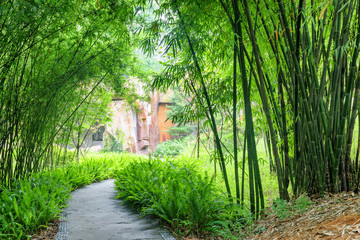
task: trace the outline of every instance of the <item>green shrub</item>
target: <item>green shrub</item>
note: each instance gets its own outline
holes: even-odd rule
[[[187,147],[188,141],[190,141],[194,139],[194,136],[191,135],[189,136],[178,139],[169,140],[165,142],[163,142],[157,145],[155,150],[153,154],[155,157],[174,156],[178,155]]]
[[[305,213],[304,212],[308,210],[308,208],[314,203],[308,198],[310,197],[305,196],[301,196],[296,199],[295,198],[294,209],[297,214]]]
[[[201,232],[214,229],[214,226],[228,226],[229,214],[234,208],[239,206],[229,202],[228,198],[219,193],[213,182],[213,178],[206,175],[203,176],[196,171],[197,166],[193,164],[184,165],[177,162],[167,162],[156,159],[151,159],[144,161],[138,161],[130,163],[127,167],[117,173],[115,184],[118,193],[117,197],[137,207],[145,214],[155,215],[167,223],[174,229],[176,234],[183,234],[182,229],[186,229],[187,232]]]
[[[103,180],[114,176],[116,171],[126,165],[127,162],[131,161],[134,157],[128,154],[120,154],[108,153],[106,154],[89,155],[89,158],[79,163],[73,162],[65,166],[59,167],[51,171],[46,171],[34,174],[26,179],[15,181],[11,189],[1,188],[0,201],[0,239],[20,239],[29,238],[31,233],[35,232],[42,226],[59,217],[62,208],[65,207],[71,191],[94,182]]]
[[[312,204],[311,200],[306,196],[300,196],[300,197],[290,202],[283,200],[279,198],[276,199],[272,207],[273,210],[276,215],[282,220],[283,220],[287,218],[295,216],[296,214],[300,214],[306,211]]]
[[[71,184],[62,180],[62,175],[57,172],[51,175],[48,171],[40,174],[34,174],[26,180],[16,181],[12,189],[2,189],[0,203],[0,216],[1,228],[0,226],[1,237],[5,237],[9,239],[16,238],[21,239],[26,237],[26,234],[33,232],[39,228],[39,226],[44,225],[52,219],[60,214],[61,208],[65,206],[65,202],[70,196]]]
[[[273,202],[272,209],[277,216],[278,217],[282,220],[283,220],[291,215],[291,213],[292,209],[290,204],[288,201],[278,198]]]

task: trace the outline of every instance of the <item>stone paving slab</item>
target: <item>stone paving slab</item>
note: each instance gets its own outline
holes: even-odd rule
[[[63,214],[66,219],[60,226],[56,240],[119,240],[123,239],[130,240],[168,240],[175,239],[167,232],[165,235],[160,233],[165,229],[153,225],[146,219],[140,217],[138,213],[126,206],[121,205],[122,201],[118,199],[115,199],[116,193],[114,189],[114,180],[107,180],[102,182],[89,185],[75,191],[71,194],[72,199]]]

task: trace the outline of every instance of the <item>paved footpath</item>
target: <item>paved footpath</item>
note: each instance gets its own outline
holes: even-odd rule
[[[140,218],[138,213],[128,207],[121,204],[122,200],[115,199],[116,195],[114,188],[114,180],[107,180],[102,182],[92,184],[77,190],[71,194],[72,198],[68,206],[65,210],[65,217],[67,221],[60,224],[56,240],[136,240],[161,240],[165,239],[167,240],[174,239],[167,231],[154,225],[144,218]]]

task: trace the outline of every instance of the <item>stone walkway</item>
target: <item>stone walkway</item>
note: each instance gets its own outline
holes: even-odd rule
[[[139,214],[125,206],[121,205],[122,200],[114,199],[117,193],[114,189],[114,180],[107,180],[102,182],[92,184],[71,193],[72,199],[63,214],[66,220],[60,224],[56,240],[136,240],[134,239],[143,240],[174,240],[171,234],[148,219],[140,218]]]

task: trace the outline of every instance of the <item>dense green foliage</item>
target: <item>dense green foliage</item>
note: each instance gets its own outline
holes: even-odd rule
[[[155,157],[174,156],[181,154],[182,151],[188,146],[188,142],[192,140],[193,140],[193,136],[187,136],[189,137],[185,137],[178,139],[174,139],[163,142],[157,145],[155,150],[153,154]]]
[[[288,200],[291,194],[298,196],[305,192],[312,194],[325,194],[323,192],[358,191],[360,175],[359,166],[359,149],[356,156],[351,156],[351,146],[354,139],[355,122],[359,120],[358,108],[360,96],[359,60],[360,28],[360,0],[337,0],[327,1],[305,0],[293,1],[289,0],[263,1],[234,0],[230,1],[184,1],[164,0],[156,2],[154,9],[157,17],[142,28],[144,34],[143,49],[151,54],[158,47],[163,48],[167,58],[164,62],[165,69],[152,82],[152,87],[156,89],[179,88],[191,98],[189,102],[177,116],[179,122],[203,121],[202,131],[205,132],[207,127],[211,129],[216,147],[216,157],[229,196],[235,196],[239,199],[243,198],[245,184],[249,186],[250,206],[255,216],[264,208],[264,196],[256,142],[256,133],[258,128],[266,138],[268,152],[277,176],[280,198]],[[221,134],[222,122],[216,122],[218,116],[232,125],[233,150],[225,148]],[[233,160],[234,168],[235,194],[232,190],[226,162],[229,157]],[[240,162],[246,162],[248,178],[244,177],[244,166],[239,173]],[[240,119],[245,116],[245,132],[241,137],[238,130],[243,127]]]
[[[0,220],[1,224],[0,233],[1,231],[0,237],[8,239],[21,239],[25,238],[27,234],[37,230],[39,226],[44,225],[54,218],[58,216],[61,211],[61,208],[65,206],[65,202],[70,196],[70,185],[67,181],[63,179],[64,175],[55,174],[51,176],[47,173],[43,173],[41,174],[33,175],[27,180],[20,180],[14,183],[14,186],[12,190],[3,189],[1,196]]]
[[[150,214],[161,219],[170,226],[175,235],[195,234],[209,232],[229,238],[237,239],[243,227],[252,223],[251,212],[245,208],[234,203],[224,195],[222,183],[206,173],[212,169],[208,161],[184,156],[177,158],[163,160],[143,158],[135,155],[111,153],[92,154],[88,153],[86,159],[79,162],[75,160],[53,170],[32,174],[29,178],[15,181],[11,189],[3,188],[0,194],[0,237],[8,239],[23,239],[38,231],[39,228],[59,217],[62,208],[66,206],[67,202],[70,198],[70,192],[80,187],[109,178],[117,178],[116,187],[119,196],[125,201],[135,206],[144,214]],[[290,205],[280,200],[276,200],[275,211],[280,218],[291,216],[292,212],[298,213],[306,208],[309,202],[305,199]],[[266,193],[266,198],[276,198],[270,193]],[[270,186],[268,190],[274,190],[274,186]]]
[[[85,153],[87,149],[89,139],[91,139],[91,136],[99,130],[100,127],[105,128],[105,124],[109,122],[111,110],[110,109],[110,105],[112,94],[111,92],[107,91],[105,87],[98,86],[95,90],[76,112],[73,116],[71,122],[68,122],[64,128],[64,132],[69,131],[69,145],[73,146],[76,150],[77,160],[79,161],[80,157],[80,153]],[[67,146],[66,142],[64,145]]]
[[[189,124],[196,124],[198,159],[201,144],[209,154],[216,178],[197,173],[193,167],[159,162],[137,163],[118,173],[119,182],[147,180],[140,184],[118,184],[119,194],[127,200],[142,205],[144,211],[157,215],[176,229],[189,225],[191,230],[201,231],[207,228],[213,220],[223,222],[223,213],[233,220],[233,212],[224,212],[225,207],[215,200],[221,198],[226,206],[233,200],[241,207],[246,201],[254,217],[259,217],[266,204],[268,186],[273,186],[272,175],[276,175],[279,198],[274,211],[286,212],[288,208],[284,201],[305,193],[322,195],[326,192],[358,191],[360,183],[360,137],[357,138],[356,155],[350,153],[356,134],[360,135],[360,117],[359,111],[360,91],[359,62],[360,30],[360,0],[301,0],[223,1],[183,0],[133,1],[129,0],[73,1],[38,1],[10,0],[0,4],[0,186],[4,189],[1,195],[6,204],[1,204],[3,227],[12,233],[22,235],[37,228],[32,222],[43,224],[50,215],[57,214],[59,210],[51,207],[64,204],[63,200],[56,198],[60,193],[75,186],[89,183],[96,179],[91,171],[102,176],[101,172],[90,164],[87,171],[75,164],[65,171],[82,176],[69,180],[65,172],[63,181],[71,185],[59,186],[59,193],[37,182],[62,183],[60,175],[54,180],[44,172],[39,175],[34,173],[53,167],[68,155],[67,147],[72,143],[77,149],[77,159],[80,159],[80,147],[96,122],[100,125],[108,120],[107,106],[112,96],[120,97],[135,105],[137,96],[134,92],[128,75],[137,75],[151,80],[151,90],[166,90],[175,87],[187,102],[174,104],[169,113],[172,120],[178,124],[172,131],[190,131]],[[161,49],[163,66],[148,60],[142,62],[143,71],[137,67],[138,58],[142,58],[142,53],[132,54],[139,41],[144,51],[151,56]],[[177,155],[184,144],[177,141],[161,144],[154,154],[159,156]],[[121,143],[115,139],[107,146],[109,151],[122,151]],[[50,190],[49,207],[41,205],[40,193],[46,195]],[[225,200],[212,185],[219,182],[229,199]],[[40,201],[38,209],[28,209],[30,197]],[[201,200],[197,206],[190,205],[192,195],[190,191]],[[263,138],[267,156],[263,154],[257,142]],[[192,209],[198,216],[186,212],[182,206]],[[155,68],[163,71],[152,79]],[[268,162],[272,171],[261,168],[268,165],[262,162]],[[23,192],[35,190],[26,197]],[[170,194],[159,196],[160,190]],[[354,135],[356,121],[359,128]],[[207,207],[202,213],[199,206]],[[213,218],[206,218],[205,212]]]
[[[80,162],[73,162],[53,170],[32,174],[29,178],[17,180],[11,184],[12,189],[2,188],[0,195],[0,239],[25,239],[33,233],[37,231],[40,227],[59,217],[62,209],[70,198],[70,192],[80,187],[96,182],[116,176],[115,171],[125,166],[127,162],[132,160],[133,157],[129,155],[109,154],[104,154],[100,155],[94,155],[85,160]]]
[[[220,194],[219,188],[214,183],[214,179],[206,174],[200,174],[199,169],[195,162],[191,163],[184,161],[180,159],[168,160],[150,159],[146,161],[136,161],[131,163],[125,168],[117,172],[116,181],[116,188],[119,192],[118,197],[131,204],[137,207],[145,214],[150,214],[159,218],[168,224],[173,230],[175,234],[189,234],[190,232],[219,231],[220,228],[230,229],[229,224],[235,224],[235,220],[241,219],[241,214],[246,212],[240,206],[236,205],[229,200],[226,195]],[[241,221],[237,224],[243,223],[244,225],[245,221]]]
[[[95,124],[94,118],[101,119],[107,118],[100,109],[105,109],[109,101],[109,94],[104,93],[133,94],[124,90],[127,73],[136,68],[136,60],[132,55],[132,49],[128,24],[132,21],[134,10],[130,2],[124,1],[64,1],[23,1],[11,0],[0,4],[0,147],[0,185],[10,186],[12,181],[40,170],[49,165],[53,165],[62,158],[61,154],[54,154],[54,145],[67,146],[73,142],[78,147],[81,143],[81,136],[89,125]]]
[[[189,122],[184,119],[178,116],[180,115],[184,112],[185,112],[189,102],[190,97],[188,96],[184,96],[184,94],[178,90],[176,90],[171,94],[169,99],[171,104],[167,105],[168,110],[166,111],[166,115],[168,120],[171,120],[172,123],[175,123],[175,125],[169,128],[169,133],[170,133],[172,137],[178,138],[189,135],[195,131],[195,126],[193,122]]]
[[[250,212],[229,200],[221,191],[220,186],[214,181],[214,177],[208,176],[201,162],[184,157],[177,159],[162,161],[158,159],[146,159],[135,155],[108,153],[101,154],[88,154],[87,159],[79,162],[75,161],[53,170],[33,174],[27,179],[18,180],[14,182],[11,189],[2,188],[0,203],[1,238],[10,239],[23,239],[28,237],[50,221],[58,218],[62,208],[65,207],[70,197],[70,192],[80,187],[109,178],[116,178],[116,187],[119,196],[125,201],[139,208],[143,214],[150,214],[158,217],[168,224],[176,235],[209,232],[230,237],[234,234],[239,234],[238,229],[252,222]]]

